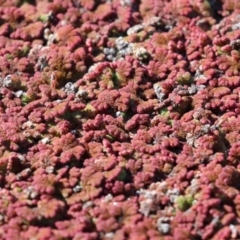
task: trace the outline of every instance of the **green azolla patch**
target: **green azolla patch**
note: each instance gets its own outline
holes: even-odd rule
[[[127,177],[127,174],[125,170],[123,168],[117,178],[117,180],[125,182],[123,181],[126,181]]]
[[[190,73],[189,72],[185,72],[184,74],[177,76],[177,79],[176,79],[179,84],[182,85],[190,85],[193,81],[193,79]]]
[[[161,109],[160,114],[162,117],[168,118],[170,114],[170,113],[167,108],[168,107],[165,107]]]
[[[47,22],[49,18],[49,15],[47,14],[43,14],[39,16],[39,20],[42,22]]]
[[[192,195],[189,194],[184,196],[183,195],[179,196],[176,200],[176,203],[179,210],[184,211],[185,211],[191,207],[193,203],[194,199]]]
[[[21,98],[23,104],[25,105],[34,100],[35,99],[31,97],[26,94],[23,94]]]

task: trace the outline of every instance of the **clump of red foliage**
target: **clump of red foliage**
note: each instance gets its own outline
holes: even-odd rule
[[[240,163],[240,131],[239,122],[240,104],[239,99],[240,81],[240,5],[238,0],[205,1],[175,0],[168,1],[148,0],[130,0],[96,1],[88,0],[18,1],[0,1],[0,216],[0,239],[69,239],[77,240],[118,239],[165,240],[208,239],[219,240],[240,239]]]

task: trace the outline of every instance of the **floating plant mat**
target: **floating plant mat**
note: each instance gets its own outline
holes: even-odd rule
[[[240,239],[240,101],[240,2],[236,0],[204,1],[176,0],[66,0],[36,1],[8,0],[0,2],[0,239],[7,240],[72,240],[126,240],[219,240]]]

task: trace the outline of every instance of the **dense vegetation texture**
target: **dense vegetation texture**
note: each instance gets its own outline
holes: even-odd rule
[[[200,240],[219,240],[240,239],[240,42],[240,0],[51,0],[22,1],[18,0],[0,0],[0,239],[5,240]]]

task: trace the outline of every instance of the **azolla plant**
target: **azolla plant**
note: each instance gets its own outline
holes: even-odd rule
[[[203,1],[177,0],[111,0],[72,0],[32,1],[8,0],[0,2],[0,216],[0,239],[72,240],[126,240],[219,240],[240,239],[240,118],[240,5],[238,0]]]

